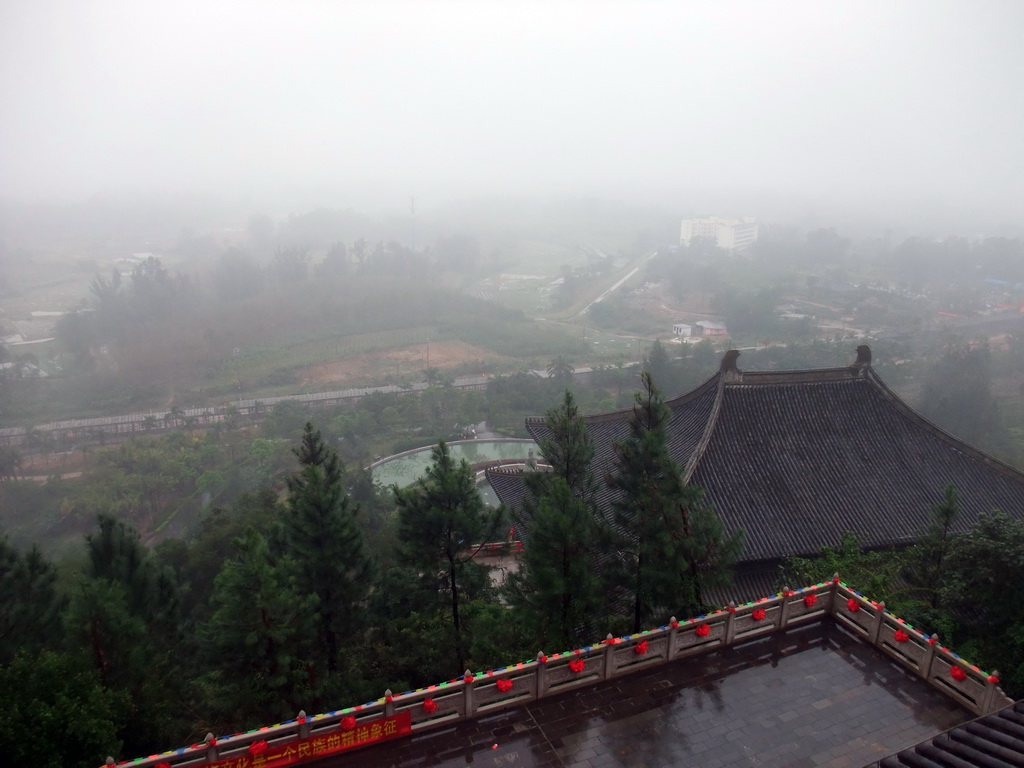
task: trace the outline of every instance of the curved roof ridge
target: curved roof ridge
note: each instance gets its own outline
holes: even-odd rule
[[[784,383],[804,383],[816,381],[826,382],[847,379],[855,379],[862,376],[861,369],[849,366],[832,368],[800,369],[773,371],[753,371],[743,370],[741,377],[728,383],[731,386],[777,384]]]
[[[695,399],[706,393],[708,389],[718,386],[718,381],[723,378],[721,372],[717,372],[708,379],[691,390],[664,401],[664,405],[670,409]],[[583,416],[583,421],[588,425],[614,421],[631,416],[634,405],[629,407],[602,413]],[[528,432],[537,440],[537,435],[533,428],[543,428],[546,423],[546,417],[526,417],[525,426]]]
[[[938,426],[907,404],[900,396],[890,389],[876,372],[870,366],[867,370],[867,379],[877,388],[881,395],[895,407],[898,411],[912,422],[971,457],[1015,480],[1024,483],[1024,473],[1007,463],[973,446]]]
[[[719,373],[703,385],[701,389],[717,377],[717,390],[713,405],[701,437],[696,447],[688,460],[683,473],[683,481],[684,485],[688,483],[710,440],[716,426],[724,395],[727,377]]]

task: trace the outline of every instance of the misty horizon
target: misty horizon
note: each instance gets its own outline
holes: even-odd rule
[[[715,214],[776,218],[825,216],[935,222],[937,234],[1018,233],[1024,188],[1024,101],[1014,96],[1024,59],[1016,38],[1024,26],[1024,6],[1012,2],[808,3],[558,3],[242,3],[233,0],[214,4],[13,2],[0,9],[0,200],[55,202],[183,195],[207,196],[276,211],[327,207],[406,211],[413,195],[422,211],[473,198],[598,198],[655,206],[680,216]]]

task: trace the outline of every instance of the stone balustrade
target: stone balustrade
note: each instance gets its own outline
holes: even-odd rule
[[[140,768],[154,768],[194,766],[248,756],[252,745],[259,742],[275,745],[347,731],[403,713],[409,714],[413,733],[488,714],[657,665],[741,643],[797,625],[830,618],[979,716],[996,711],[1013,703],[999,687],[996,673],[985,673],[940,644],[936,636],[924,634],[885,611],[884,604],[874,602],[835,579],[798,590],[790,590],[743,605],[735,605],[685,621],[670,620],[668,624],[633,635],[607,638],[595,644],[554,654],[539,653],[536,659],[475,673],[468,670],[461,677],[413,691],[394,694],[390,691],[376,701],[310,717],[301,712],[295,720],[218,739],[209,734],[206,742],[157,755],[116,764]]]

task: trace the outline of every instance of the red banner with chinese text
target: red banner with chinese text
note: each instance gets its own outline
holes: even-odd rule
[[[277,745],[267,745],[265,750],[256,754],[249,753],[209,764],[207,768],[275,768],[293,765],[310,760],[317,759],[411,733],[411,713],[403,712],[391,717],[360,723],[350,730],[339,730]]]

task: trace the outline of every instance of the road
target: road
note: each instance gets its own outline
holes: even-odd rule
[[[593,305],[601,302],[608,296],[619,288],[639,271],[642,266],[655,256],[657,252],[655,251],[644,257],[623,277],[606,290],[577,313],[576,318],[586,314]]]

